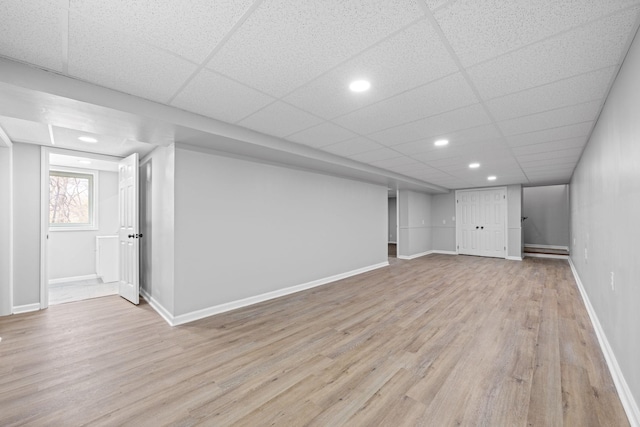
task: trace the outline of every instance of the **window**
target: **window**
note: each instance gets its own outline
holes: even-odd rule
[[[49,181],[49,222],[51,229],[67,230],[74,229],[92,229],[96,227],[95,212],[95,186],[96,176],[94,172],[81,172],[61,170],[51,170]]]

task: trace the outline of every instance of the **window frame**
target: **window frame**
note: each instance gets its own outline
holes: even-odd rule
[[[98,218],[98,205],[99,171],[90,169],[72,168],[52,165],[49,169],[49,183],[51,175],[78,175],[91,176],[89,191],[89,223],[76,224],[68,223],[61,223],[53,224],[49,222],[49,231],[53,232],[68,231],[96,231],[99,229]],[[50,204],[50,192],[47,199]]]

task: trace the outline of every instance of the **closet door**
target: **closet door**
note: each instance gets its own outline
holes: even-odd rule
[[[504,258],[506,254],[505,225],[506,219],[506,191],[502,189],[486,190],[480,191],[480,208],[481,212],[480,217],[480,251],[479,255],[491,257],[497,257]]]
[[[478,255],[480,251],[480,240],[479,217],[480,213],[479,196],[479,192],[475,191],[464,191],[458,193],[456,210],[458,233],[458,254]]]

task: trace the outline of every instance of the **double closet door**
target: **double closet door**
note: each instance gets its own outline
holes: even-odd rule
[[[494,189],[462,190],[456,191],[456,216],[457,248],[459,254],[506,258],[506,220],[507,204],[505,188],[496,188]]]

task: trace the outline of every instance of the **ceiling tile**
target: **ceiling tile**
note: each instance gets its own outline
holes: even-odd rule
[[[634,27],[637,14],[637,8],[617,14],[499,57],[468,69],[469,75],[484,99],[490,99],[555,81],[618,64],[630,33]]]
[[[411,90],[402,94],[366,107],[333,120],[343,126],[362,134],[367,134],[423,118],[433,116],[479,102],[464,78],[459,72],[431,83]]]
[[[538,153],[553,152],[566,149],[575,148],[583,149],[587,141],[586,137],[577,137],[568,139],[529,145],[520,146],[512,148],[513,153],[517,156]]]
[[[304,130],[287,137],[288,140],[315,147],[323,147],[356,137],[356,134],[348,130],[329,122],[325,122],[318,125]]]
[[[637,3],[637,0],[603,1],[579,0],[567,1],[548,0],[524,1],[484,0],[458,0],[437,11],[435,17],[450,43],[464,65],[471,65],[497,56],[585,23]]]
[[[252,4],[254,0],[190,0],[187,8],[182,0],[144,0],[140,1],[118,0],[70,0],[69,3],[72,10],[101,23],[118,32],[135,37],[157,47],[166,49],[195,62],[200,63],[206,58]]]
[[[328,119],[342,115],[357,109],[416,87],[458,71],[457,67],[444,46],[440,42],[436,32],[424,19],[348,61],[308,84],[299,88],[285,98],[287,102]],[[354,93],[348,90],[349,83],[358,79],[366,79],[372,83],[372,88],[364,93]]]
[[[569,148],[561,150],[536,153],[521,154],[517,156],[518,161],[522,164],[527,164],[528,162],[540,160],[559,159],[578,159],[582,151],[582,147],[578,147],[576,148]]]
[[[115,32],[109,30],[95,22],[89,21],[77,15],[72,15],[69,24],[69,60],[68,69],[70,75],[109,88],[155,101],[166,102],[195,70],[196,66],[184,60]]]
[[[416,3],[397,0],[363,0],[346,2],[341,0],[329,0],[320,2],[313,0],[302,0],[294,2],[283,0],[272,0],[261,4],[216,54],[208,66],[274,96],[282,96],[323,73],[407,25],[423,14]]]
[[[485,147],[492,147],[496,145],[504,146],[504,142],[502,141],[500,132],[495,125],[491,124],[472,128],[448,134],[447,137],[450,143],[449,147],[453,146],[458,147],[470,144],[474,145],[481,144]],[[436,147],[432,138],[409,142],[393,146],[393,149],[407,155],[411,155],[426,152],[441,150],[441,147]]]
[[[572,164],[575,165],[579,158],[579,154],[573,157],[551,158],[550,159],[536,160],[520,161],[521,165],[525,171],[531,168],[539,166],[551,166],[553,165],[559,167],[559,165],[564,165],[568,166]]]
[[[46,145],[50,144],[50,138],[48,124],[34,122],[15,118],[0,116],[0,126],[6,133],[12,142],[20,142],[33,143],[42,145]]]
[[[534,144],[563,140],[573,138],[584,137],[585,142],[593,126],[593,121],[579,123],[565,126],[563,126],[510,136],[507,137],[506,140],[510,146],[515,147],[524,146]]]
[[[6,1],[0,2],[0,54],[12,58],[57,71],[63,71],[63,32],[61,15],[67,12],[56,7],[59,1],[49,0],[38,1],[34,0],[21,0],[19,1]]]
[[[228,122],[235,122],[257,111],[276,100],[269,96],[215,73],[203,69],[170,104],[174,106],[206,116]]]
[[[615,66],[552,83],[501,97],[485,102],[495,119],[499,121],[532,114],[558,108],[600,99],[606,95],[610,82],[617,70]]]
[[[278,101],[236,123],[241,126],[250,128],[266,134],[279,137],[283,137],[318,124],[322,122],[322,119],[312,115],[280,101]]]
[[[402,157],[402,154],[388,148],[382,148],[380,149],[374,150],[349,156],[351,158],[357,161],[361,162],[366,163],[399,157]]]
[[[480,125],[489,124],[491,120],[480,103],[434,116],[422,119],[391,128],[369,135],[370,138],[387,146],[393,146],[399,144],[423,139],[432,138],[437,139],[442,138],[446,138],[458,131],[479,126]]]
[[[499,122],[498,125],[506,136],[519,134],[584,122],[594,120],[600,110],[601,101],[595,101],[536,114]]]
[[[323,147],[321,149],[341,156],[352,156],[358,154],[383,148],[382,145],[364,137],[357,137],[352,139]]]

